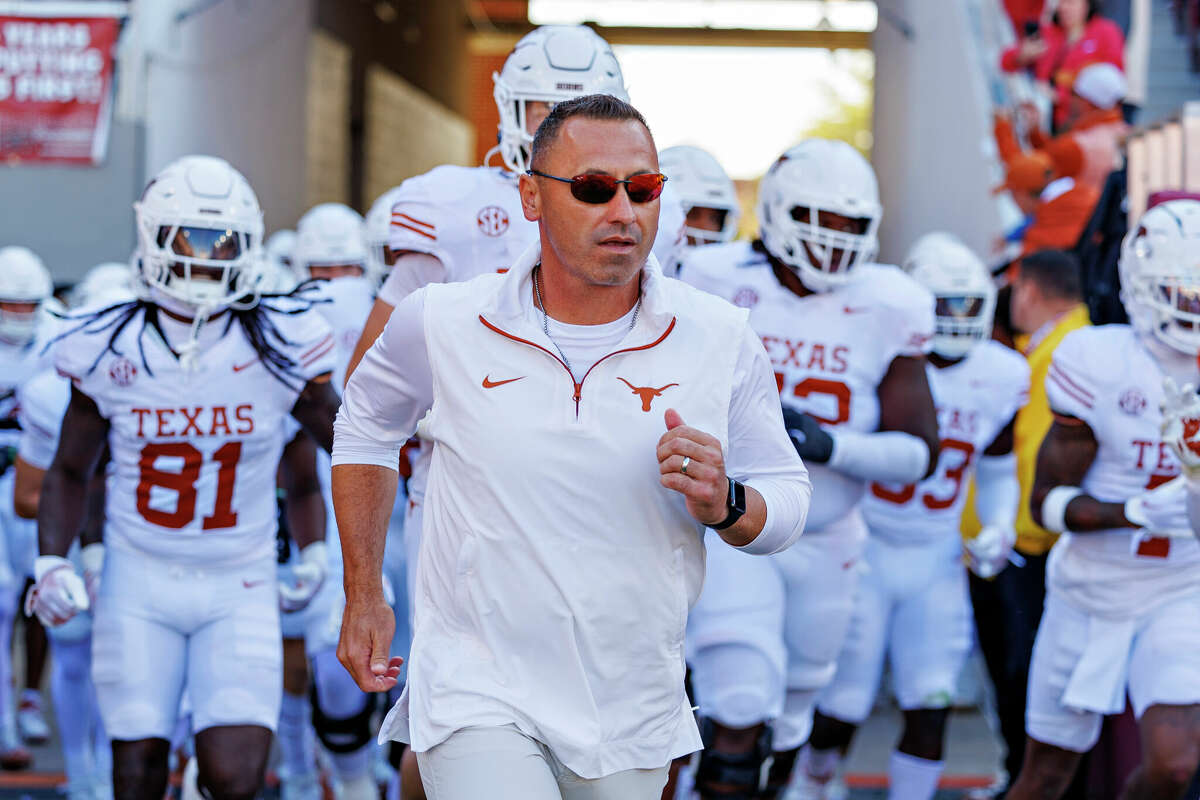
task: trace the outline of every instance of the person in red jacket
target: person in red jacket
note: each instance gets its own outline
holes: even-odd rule
[[[1061,0],[1049,23],[1041,25],[1036,33],[1025,37],[1002,54],[1001,66],[1005,71],[1014,72],[1024,69],[1031,69],[1036,79],[1047,84],[1054,93],[1053,123],[1056,130],[1066,122],[1071,88],[1078,73],[1092,63],[1110,63],[1124,70],[1124,37],[1119,27],[1112,21],[1100,15],[1100,0]]]

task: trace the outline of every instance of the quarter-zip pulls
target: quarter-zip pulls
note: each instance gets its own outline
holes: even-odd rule
[[[574,389],[573,396],[576,417],[578,420],[583,385],[588,375],[602,362],[616,355],[650,349],[664,341],[674,328],[676,323],[676,317],[672,318],[665,331],[654,341],[644,345],[616,350],[603,356],[594,362],[584,374],[582,378],[576,379],[570,368],[560,355],[537,343],[507,332],[485,319],[483,315],[479,315],[480,322],[486,327],[498,334],[513,341],[533,347],[547,354],[563,367],[571,379]]]

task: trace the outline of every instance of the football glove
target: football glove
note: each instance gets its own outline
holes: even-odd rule
[[[278,586],[280,608],[283,613],[292,613],[303,609],[310,603],[322,586],[328,570],[327,545],[322,541],[317,541],[306,546],[300,553],[300,562],[291,568],[290,581],[280,580]]]
[[[39,556],[35,562],[36,582],[26,595],[24,606],[26,615],[36,614],[39,620],[49,628],[65,623],[81,611],[87,610],[90,606],[88,595],[84,582],[75,571],[74,566],[67,559],[57,556]]]
[[[1002,571],[1009,562],[1016,539],[1016,533],[1011,527],[994,525],[988,525],[983,527],[975,537],[964,541],[964,548],[968,569],[982,579],[991,579]]]
[[[1162,440],[1167,443],[1181,463],[1184,473],[1191,479],[1200,479],[1200,398],[1194,385],[1186,384],[1180,389],[1171,377],[1166,377],[1163,384],[1162,420],[1161,429]]]
[[[1127,500],[1124,507],[1124,514],[1127,520],[1136,526],[1146,535],[1174,538],[1193,538],[1193,534],[1187,511],[1186,480],[1180,476],[1154,489],[1142,492]]]
[[[819,422],[809,414],[785,407],[783,413],[785,427],[798,453],[803,460],[818,463],[827,463],[831,457],[833,448],[833,437],[822,428]]]

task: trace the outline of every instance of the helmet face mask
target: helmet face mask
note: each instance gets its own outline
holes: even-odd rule
[[[1119,268],[1121,282],[1121,297],[1132,324],[1140,334],[1150,336],[1174,350],[1189,356],[1200,356],[1200,201],[1177,199],[1148,210],[1123,242]]]
[[[858,264],[871,261],[877,252],[877,232],[882,214],[874,171],[862,156],[844,142],[811,139],[789,149],[770,168],[760,183],[758,214],[763,243],[770,254],[797,273],[806,287],[815,292],[831,291],[852,281],[854,269]]]
[[[485,164],[498,150],[507,169],[519,174],[528,169],[535,120],[539,123],[557,102],[593,93],[609,94],[628,101],[620,68],[609,44],[588,27],[580,25],[548,25],[534,30],[518,42],[499,73],[493,73],[494,97],[500,117],[498,145],[485,157]]]
[[[23,247],[9,246],[0,249],[0,342],[24,347],[36,337],[43,304],[52,297],[53,283],[49,272],[37,255]]]
[[[932,343],[932,352],[945,359],[954,361],[965,357],[977,346],[991,337],[997,294],[996,287],[981,260],[963,242],[948,234],[937,232],[922,236],[911,248],[902,267],[935,296],[935,331]]]
[[[660,167],[678,193],[687,215],[686,233],[689,246],[728,242],[736,236],[740,214],[740,206],[734,184],[714,157],[700,148],[684,145],[664,149],[660,154]]]
[[[204,156],[186,156],[167,166],[148,186],[141,200],[134,204],[138,227],[138,262],[142,280],[156,293],[189,308],[208,312],[231,305],[249,296],[253,305],[262,275],[261,264],[262,214],[256,197],[245,178],[222,159]]]

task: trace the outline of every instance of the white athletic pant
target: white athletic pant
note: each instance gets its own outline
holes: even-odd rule
[[[447,740],[425,752],[416,754],[422,781],[429,800],[581,800],[658,800],[667,779],[668,764],[656,769],[627,770],[597,779],[584,779],[563,766],[547,747],[522,733],[513,724],[496,727],[471,727],[454,732]]]
[[[170,739],[175,730],[185,687],[190,698],[193,732],[224,725],[257,725],[274,731],[279,718],[282,693],[282,647],[274,556],[242,566],[201,567],[172,562],[110,545],[107,550],[93,627],[92,676],[104,725],[110,737],[117,740]]]
[[[807,531],[791,548],[773,556],[751,556],[727,546],[714,532],[706,535],[707,571],[702,594],[688,617],[688,662],[693,666],[692,683],[701,714],[729,727],[747,727],[758,722],[771,721],[776,751],[798,747],[808,739],[817,695],[832,679],[853,610],[862,552],[868,533],[858,509],[819,531]]]
[[[859,725],[871,714],[886,657],[890,663],[893,691],[901,709],[944,708],[952,702],[958,676],[973,643],[973,624],[960,537],[956,534],[931,541],[900,543],[871,535],[865,551],[866,568],[859,581],[853,617],[839,657],[836,675],[820,696],[818,707],[822,714]]]

